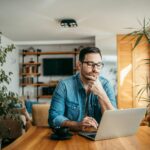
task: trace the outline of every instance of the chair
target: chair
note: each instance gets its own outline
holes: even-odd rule
[[[48,112],[50,105],[51,104],[34,104],[32,107],[32,115],[33,125],[45,127],[46,127],[50,126],[48,124]]]

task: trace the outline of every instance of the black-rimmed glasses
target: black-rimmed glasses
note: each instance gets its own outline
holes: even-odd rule
[[[95,68],[95,65],[97,69],[102,69],[104,65],[104,63],[102,62],[96,63],[89,61],[83,61],[82,63],[88,64],[86,65],[90,68]]]

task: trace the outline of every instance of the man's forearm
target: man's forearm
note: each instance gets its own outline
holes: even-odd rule
[[[79,126],[79,123],[75,121],[74,121],[67,120],[63,122],[61,126],[64,127],[69,127],[70,129],[70,130],[74,131],[78,131],[81,130]]]
[[[104,112],[106,110],[113,110],[114,108],[109,99],[107,95],[105,94],[107,93],[102,93],[104,94],[99,94],[98,97],[99,102],[102,108],[102,112]]]

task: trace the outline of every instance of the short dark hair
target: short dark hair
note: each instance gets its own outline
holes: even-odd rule
[[[101,57],[102,58],[101,50],[99,48],[95,47],[86,47],[82,49],[81,50],[79,54],[79,61],[82,62],[84,61],[85,57],[86,54],[93,53],[98,53]]]

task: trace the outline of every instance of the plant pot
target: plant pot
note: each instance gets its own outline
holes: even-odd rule
[[[2,138],[0,136],[0,150],[1,150],[2,146]]]
[[[150,104],[148,104],[145,116],[140,125],[143,126],[149,126],[150,128]]]
[[[0,132],[3,140],[4,139],[15,139],[22,135],[22,125],[16,120],[11,119],[13,118],[0,118]]]
[[[147,107],[146,118],[145,116],[147,123],[148,121],[148,125],[150,128],[150,102]]]

